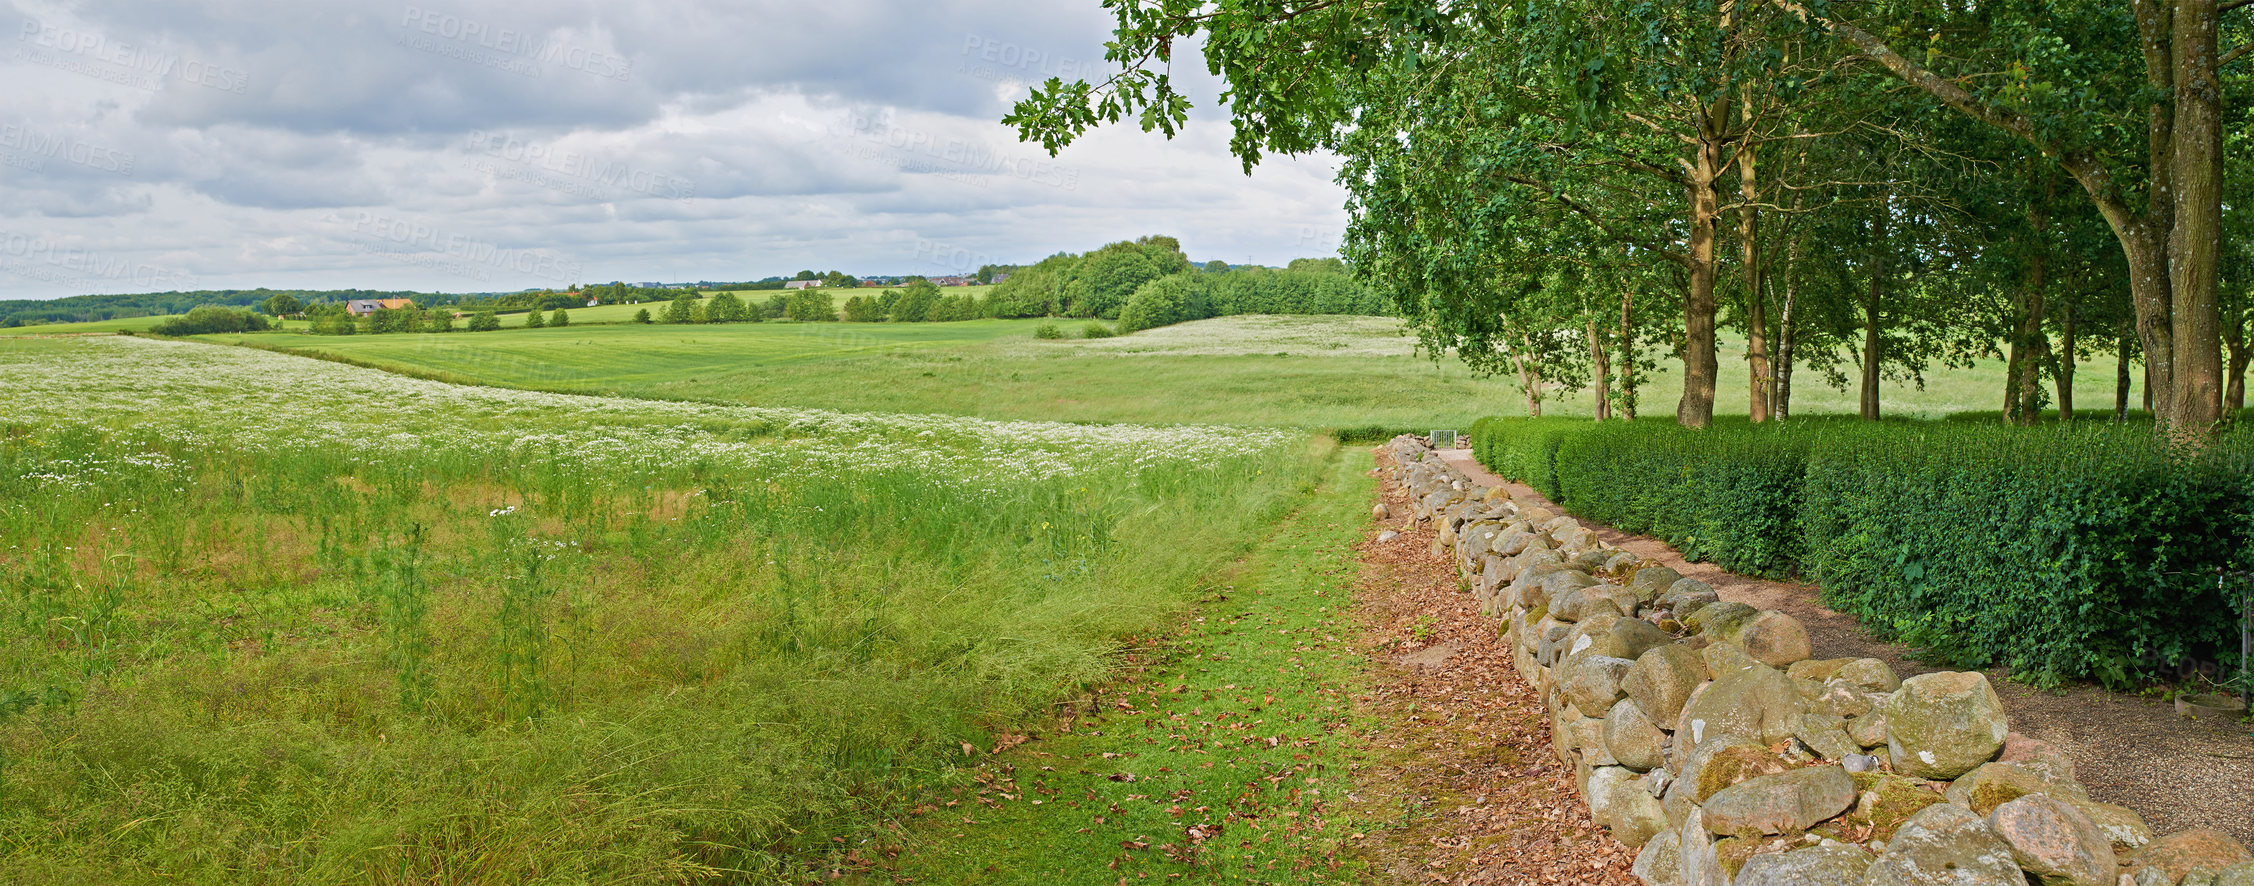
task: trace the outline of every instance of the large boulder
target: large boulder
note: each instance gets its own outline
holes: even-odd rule
[[[1606,715],[1603,733],[1606,746],[1615,760],[1621,765],[1640,772],[1653,770],[1664,764],[1665,735],[1641,710],[1632,700],[1623,700],[1616,703]]]
[[[1653,603],[1657,606],[1671,610],[1678,619],[1685,619],[1706,606],[1719,602],[1719,595],[1712,587],[1701,581],[1691,578],[1684,578],[1674,583]]]
[[[1663,800],[1671,821],[1679,825],[1685,817],[1704,797],[1699,795],[1697,785],[1706,764],[1726,749],[1741,748],[1767,753],[1766,749],[1749,738],[1735,735],[1713,735],[1704,743],[1682,752],[1675,777],[1665,790]],[[1687,738],[1677,735],[1676,748],[1684,748],[1687,744]],[[1773,772],[1784,768],[1780,759]]]
[[[1746,861],[1739,871],[1733,886],[1860,886],[1873,858],[1861,849],[1844,844],[1829,844],[1776,853],[1756,855]]]
[[[1636,568],[1628,583],[1628,587],[1637,592],[1640,599],[1649,602],[1665,594],[1671,586],[1682,579],[1681,575],[1671,568],[1655,563],[1647,562]]]
[[[1858,753],[1860,749],[1846,734],[1843,721],[1836,717],[1815,713],[1808,713],[1800,716],[1797,721],[1794,736],[1804,747],[1821,759],[1833,761],[1843,760],[1849,755]]]
[[[1762,664],[1740,645],[1734,642],[1718,641],[1710,643],[1700,650],[1700,655],[1710,673],[1719,676]]]
[[[2108,837],[2098,826],[2074,806],[2052,797],[2036,794],[2015,799],[1998,806],[1989,817],[1990,824],[2010,847],[2016,862],[2044,886],[2112,886],[2116,878],[2116,857]]]
[[[1639,655],[1622,684],[1627,694],[1653,723],[1671,725],[1677,722],[1682,709],[1694,690],[1708,678],[1705,665],[1696,652],[1675,644],[1665,644],[1650,649]]]
[[[1659,832],[1641,847],[1631,869],[1631,873],[1647,886],[1673,886],[1681,882],[1680,852],[1681,838],[1678,832],[1671,828]]]
[[[2184,831],[2154,839],[2130,858],[2129,874],[2134,875],[2149,868],[2164,874],[2170,884],[2178,882],[2194,869],[2205,869],[2211,872],[2221,871],[2254,858],[2245,846],[2229,835],[2215,829],[2201,828]]]
[[[1613,623],[1612,627],[1595,640],[1591,648],[1600,654],[1627,659],[1634,661],[1651,649],[1672,643],[1673,637],[1650,623],[1639,619],[1624,618]]]
[[[1559,687],[1576,708],[1585,715],[1603,716],[1619,700],[1625,696],[1622,683],[1634,661],[1584,651],[1567,657],[1558,668]]]
[[[1590,579],[1590,584],[1575,584],[1579,579],[1555,579],[1546,576],[1542,582],[1552,592],[1552,614],[1564,621],[1579,621],[1604,613],[1617,617],[1625,614],[1616,602],[1607,595],[1608,587]],[[1551,573],[1551,576],[1576,576],[1587,578],[1587,573],[1574,572]]]
[[[1716,602],[1704,606],[1686,616],[1680,616],[1684,624],[1691,629],[1719,638],[1727,636],[1732,629],[1758,615],[1760,610],[1746,604],[1731,602]]]
[[[1857,799],[1853,779],[1837,764],[1797,769],[1754,778],[1723,789],[1709,797],[1703,805],[1706,825],[1713,833],[1728,835],[1749,829],[1769,835],[1803,831],[1848,810]],[[1710,761],[1708,772],[1715,768]]]
[[[1616,840],[1630,848],[1640,847],[1653,837],[1667,828],[1668,821],[1660,801],[1649,793],[1639,781],[1624,781],[1610,784],[1607,789],[1609,793],[1606,813],[1596,819],[1608,829]]]
[[[1812,644],[1804,627],[1795,618],[1780,612],[1764,610],[1743,621],[1719,625],[1719,630],[1710,629],[1708,633],[1744,647],[1754,660],[1775,667],[1782,667],[1807,659],[1812,652]],[[1700,621],[1708,624],[1710,617]]]
[[[2002,703],[1985,676],[1976,672],[1943,672],[1917,676],[1905,681],[1881,708],[1886,721],[1889,756],[1896,772],[1937,780],[1952,780],[1995,758],[2009,730]]]
[[[1984,764],[1955,780],[1944,794],[1950,802],[1965,806],[1980,814],[1986,814],[2011,801],[2032,794],[2053,795],[2070,802],[2085,802],[2089,799],[2085,790],[2078,784],[2071,782],[2059,782],[2049,777],[2048,773],[2018,764],[1998,762]]]
[[[1715,750],[1692,772],[1686,772],[1684,782],[1688,789],[1690,799],[1701,804],[1706,804],[1723,791],[1760,778],[1783,774],[1790,771],[1790,764],[1767,748],[1746,743],[1727,746]]]
[[[2254,862],[2244,862],[2225,869],[2219,873],[2216,886],[2254,886]]]
[[[1743,735],[1768,743],[1780,742],[1792,736],[1800,714],[1806,712],[1806,704],[1792,682],[1781,671],[1764,666],[1756,666],[1721,675],[1683,710],[1677,731],[1695,744],[1702,742],[1706,735],[1724,733]]]
[[[2077,782],[2075,766],[2070,757],[2056,745],[2012,731],[2007,734],[1997,762],[2017,764],[2034,771],[2049,781],[2062,783]]]
[[[2026,878],[2014,858],[2011,847],[1984,818],[1958,805],[1943,803],[1927,807],[1904,824],[1866,874],[1865,886],[2026,886]]]
[[[1889,840],[1902,825],[1926,808],[1945,802],[1941,795],[1925,788],[1917,781],[1889,773],[1874,773],[1863,776],[1862,791],[1848,820],[1859,827],[1867,828],[1870,839]]]
[[[1852,661],[1843,666],[1828,679],[1848,684],[1869,692],[1882,693],[1891,693],[1900,687],[1901,682],[1891,667],[1882,660],[1874,658],[1865,658]]]

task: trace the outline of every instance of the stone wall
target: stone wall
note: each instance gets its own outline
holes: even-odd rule
[[[1572,517],[1514,503],[1499,489],[1481,488],[1436,456],[1420,438],[1403,435],[1387,444],[1396,481],[1411,494],[1415,520],[1435,526],[1435,555],[1450,557],[1482,613],[1497,619],[1520,674],[1546,701],[1557,758],[1571,767],[1594,819],[1639,853],[1633,870],[1645,883],[1690,886],[1784,886],[1788,884],[2008,886],[2254,886],[2254,858],[2230,836],[2207,828],[2156,837],[2135,811],[2089,798],[2067,757],[2049,744],[2011,732],[2001,701],[1980,672],[1942,672],[1901,679],[1880,659],[1814,660],[1807,631],[1790,615],[1720,600],[1711,586],[1607,545]]]

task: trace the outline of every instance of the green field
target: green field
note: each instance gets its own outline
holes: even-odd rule
[[[930,412],[1014,420],[1216,424],[1329,428],[1380,426],[1396,428],[1466,427],[1479,416],[1524,414],[1523,398],[1509,379],[1475,377],[1452,357],[1438,362],[1416,355],[1396,320],[1348,317],[1232,317],[1164,327],[1110,339],[1035,341],[1035,320],[913,324],[781,323],[680,326],[595,326],[469,334],[324,337],[289,334],[222,335],[213,339],[319,354],[406,372],[508,387],[872,412]],[[1887,382],[1882,395],[1887,415],[1934,418],[1958,411],[1999,409],[2001,361],[1988,360],[1968,369],[1936,368],[1919,384]],[[1856,393],[1824,387],[1818,374],[1804,370],[1796,376],[1795,410],[1802,414],[1855,413]],[[1725,340],[1719,412],[1743,415],[1747,382],[1739,346]],[[2110,409],[2113,367],[2108,359],[2081,364],[2079,409]],[[1666,362],[1640,389],[1644,414],[1671,414],[1679,391],[1676,369]],[[1592,398],[1582,390],[1545,404],[1546,415],[1588,415]],[[1054,321],[1076,336],[1081,322]]]
[[[1292,433],[1015,423],[595,398],[450,385],[261,351],[136,337],[104,336],[0,341],[0,882],[385,883],[799,881],[837,864],[917,801],[966,779],[985,749],[1110,675],[1125,638],[1167,630],[1203,592],[1205,578],[1255,545],[1337,461],[1336,446]]]

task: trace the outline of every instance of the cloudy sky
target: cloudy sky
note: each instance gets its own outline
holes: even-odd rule
[[[275,287],[496,291],[612,280],[745,280],[810,268],[866,273],[952,273],[1158,232],[1178,236],[1193,259],[1269,263],[1334,252],[1345,220],[1330,158],[1272,159],[1248,179],[1226,151],[1227,123],[1213,112],[1214,84],[1193,70],[1194,124],[1173,142],[1131,127],[1103,131],[1053,158],[997,122],[1029,85],[1051,76],[1098,75],[1109,19],[1096,0],[676,0],[658,5],[620,0],[82,0],[66,3],[1,0],[0,249],[0,299],[177,289]]]

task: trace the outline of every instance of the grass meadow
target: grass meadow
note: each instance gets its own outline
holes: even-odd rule
[[[570,327],[467,334],[327,337],[272,332],[211,338],[344,359],[388,369],[509,387],[784,407],[950,414],[1004,420],[1206,424],[1317,428],[1464,428],[1485,415],[1525,415],[1524,399],[1512,379],[1476,377],[1451,356],[1439,361],[1418,353],[1396,319],[1360,317],[1226,317],[1099,339],[1036,340],[1036,320],[907,324],[813,323],[581,327]],[[1882,406],[1887,415],[1922,418],[2001,408],[2002,362],[1991,358],[1967,367],[1932,367],[1921,381],[1891,380],[1882,385]],[[1857,391],[1827,387],[1818,373],[1803,369],[1795,377],[1794,408],[1799,415],[1855,414]],[[1742,342],[1723,340],[1717,412],[1744,415],[1747,399]],[[2110,357],[2078,366],[2078,408],[2092,412],[2111,409],[2114,374]],[[1664,361],[1640,385],[1643,415],[1672,415],[1680,388],[1678,368]],[[1545,415],[1590,415],[1594,400],[1588,390],[1553,392]]]
[[[1255,545],[1336,459],[1305,434],[1196,427],[1102,427],[608,399],[449,385],[261,351],[114,336],[0,341],[0,882],[259,883],[681,882],[794,879],[842,862],[913,799],[956,782],[1013,728],[1108,677],[1124,638],[1163,629],[1197,597],[1200,578]]]

